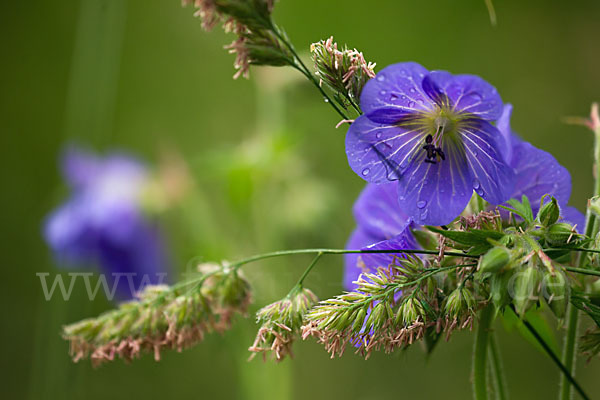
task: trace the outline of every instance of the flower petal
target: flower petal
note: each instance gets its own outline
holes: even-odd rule
[[[445,146],[446,159],[435,164],[425,162],[426,153],[422,150],[408,167],[398,184],[398,192],[400,208],[417,223],[424,225],[441,225],[448,224],[463,211],[472,195],[471,176],[463,149]]]
[[[383,183],[400,179],[403,170],[410,162],[411,157],[421,150],[422,132],[406,129],[401,127],[376,123],[363,115],[356,119],[347,132],[345,144],[349,164],[353,171],[368,182],[375,183]]]
[[[91,184],[101,171],[101,162],[95,155],[74,146],[72,146],[65,149],[61,157],[61,168],[63,175],[70,186],[74,188],[81,188],[89,184]]]
[[[397,186],[396,182],[381,184],[368,184],[361,193],[353,208],[355,219],[360,227],[378,240],[389,239],[401,233],[410,222],[409,218],[405,213],[401,211],[398,201]]]
[[[457,112],[473,114],[485,120],[495,120],[499,118],[502,112],[503,104],[501,98],[494,87],[480,77],[472,75],[453,75],[445,71],[433,71],[423,79],[423,88],[430,98],[440,105],[447,99]]]
[[[344,254],[344,275],[343,280],[344,288],[351,290],[357,286],[353,282],[357,280],[360,274],[366,270],[362,266],[362,261],[359,265],[359,258],[363,255],[359,253]],[[345,248],[349,250],[359,250],[379,241],[378,240],[360,228],[356,228],[352,233],[347,243]]]
[[[411,62],[405,62],[391,65],[383,69],[372,79],[367,82],[361,94],[361,107],[365,115],[377,123],[393,123],[397,121],[404,115],[420,111],[432,109],[433,105],[420,84],[429,71],[417,63]]]
[[[400,234],[391,239],[378,242],[363,248],[363,250],[390,250],[403,249],[405,250],[418,249],[418,245],[408,225],[405,230]],[[362,267],[373,271],[379,267],[386,267],[393,263],[397,257],[406,258],[406,253],[398,253],[364,253],[360,255],[358,263],[363,266]]]
[[[511,196],[513,198],[520,199],[524,193],[529,199],[535,214],[538,211],[541,199],[545,194],[549,194],[555,197],[561,206],[566,205],[570,197],[571,191],[571,178],[567,169],[560,165],[556,159],[549,153],[535,147],[529,143],[515,139],[513,149],[511,166],[515,171],[516,179],[515,188]]]
[[[500,204],[509,199],[515,186],[515,177],[512,168],[507,165],[502,156],[498,142],[503,140],[499,131],[487,121],[477,119],[473,119],[462,123],[465,124],[457,130],[464,144],[467,161],[473,177],[472,186],[477,193],[492,205]]]
[[[585,229],[585,215],[574,207],[571,206],[561,207],[561,215],[564,221],[572,224],[577,226],[575,227],[579,233],[583,233]]]

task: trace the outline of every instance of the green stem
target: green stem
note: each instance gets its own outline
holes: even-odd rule
[[[488,400],[487,375],[487,366],[488,344],[489,337],[491,326],[495,312],[494,306],[490,304],[481,311],[478,326],[475,342],[473,367],[474,381],[474,394],[475,400]]]
[[[311,263],[306,269],[303,274],[299,279],[296,285],[298,287],[302,287],[303,283],[305,279],[317,263],[323,254],[324,253],[319,252],[312,261]]]
[[[339,108],[330,97],[323,89],[319,83],[311,72],[301,59],[297,53],[293,45],[282,35],[277,27],[273,24],[271,24],[272,28],[271,29],[278,39],[281,40],[291,53],[295,59],[297,65],[294,65],[295,68],[306,76],[311,82],[320,92],[326,100],[343,119],[347,120],[348,118]]]
[[[498,346],[496,335],[492,332],[489,339],[489,354],[491,361],[492,370],[496,395],[497,400],[508,400],[508,394],[505,376],[504,375],[504,370],[502,361]]]
[[[414,254],[419,254],[438,255],[439,251],[429,250],[401,249],[373,250],[358,250],[336,249],[314,248],[316,249],[305,249],[285,250],[265,253],[249,257],[232,263],[233,268],[238,268],[248,263],[264,259],[289,255],[322,253],[323,255],[328,254],[391,254],[395,253]],[[444,255],[449,256],[469,258],[479,258],[479,256],[470,255],[459,252],[445,252]]]
[[[567,330],[564,341],[562,356],[562,362],[569,373],[574,375],[576,359],[576,349],[579,321],[579,310],[571,303],[568,309],[568,321]],[[595,177],[593,196],[600,196],[600,127],[597,123],[598,117],[598,112],[597,107],[592,107],[591,121],[596,121],[596,125],[592,127],[594,132],[594,172],[593,176]],[[585,235],[590,238],[595,238],[597,231],[596,217],[588,206],[586,217],[586,222]],[[560,400],[570,400],[572,392],[571,383],[564,374],[561,378],[560,391]],[[580,253],[577,259],[576,267],[582,268],[587,257]]]

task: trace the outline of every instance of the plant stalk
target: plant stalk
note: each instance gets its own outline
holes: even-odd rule
[[[473,370],[474,382],[474,396],[475,400],[488,400],[487,374],[487,366],[488,344],[490,334],[491,324],[494,318],[495,310],[493,305],[489,303],[480,313],[478,326],[474,348]]]

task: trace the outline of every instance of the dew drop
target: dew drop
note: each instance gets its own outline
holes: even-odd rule
[[[362,170],[362,174],[363,176],[367,176],[370,172],[370,169],[368,168],[366,168]]]
[[[476,178],[475,180],[474,178],[473,184],[473,188],[476,190],[480,188],[480,181]]]
[[[420,216],[422,221],[425,220],[428,214],[428,210],[424,210],[421,214]]]
[[[408,107],[411,108],[413,108],[415,106],[415,102],[411,101],[408,103]]]
[[[404,195],[400,195],[399,198],[400,201],[404,201],[406,199]]]
[[[416,93],[416,89],[411,87],[409,90],[409,92],[414,93]]]
[[[376,138],[379,139],[381,138],[382,134],[381,132],[377,132],[376,134]]]
[[[408,98],[404,95],[400,95],[402,96],[400,97],[402,100],[406,100]]]
[[[381,74],[378,74],[376,78],[378,80],[376,81],[383,82],[385,80],[385,76]]]
[[[422,201],[418,201],[416,204],[419,209],[423,209],[427,204],[427,201],[421,200]]]
[[[390,97],[391,102],[392,101],[395,101],[399,98],[394,94],[393,93]]]
[[[324,102],[327,103],[329,102],[329,99],[325,98],[324,97]]]
[[[479,196],[483,196],[484,195],[484,191],[481,189],[480,189],[476,191]]]
[[[380,96],[381,94],[382,96],[387,94],[388,93],[384,90],[381,90],[380,92]]]

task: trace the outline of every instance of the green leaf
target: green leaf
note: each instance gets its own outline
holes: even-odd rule
[[[558,341],[554,333],[554,331],[540,310],[541,309],[531,309],[526,313],[524,318],[530,323],[552,350],[556,354],[560,354]],[[542,353],[547,354],[543,348],[525,326],[516,314],[509,310],[503,314],[502,322],[507,332],[511,332],[515,330],[520,334],[538,350]]]
[[[584,293],[576,290],[572,290],[571,297],[571,302],[575,307],[584,312],[595,322],[598,327],[600,327],[600,307],[591,302],[588,296]]]
[[[501,232],[489,230],[482,230],[472,229],[467,231],[444,230],[431,226],[427,226],[427,229],[431,231],[439,234],[460,244],[471,246],[481,246],[487,248],[493,247],[492,246],[488,239],[496,240],[500,240],[505,234]]]
[[[518,215],[522,218],[528,223],[532,223],[534,219],[533,212],[529,200],[526,195],[523,195],[520,203],[517,199],[511,199],[506,202],[512,207],[499,206],[503,208]]]

